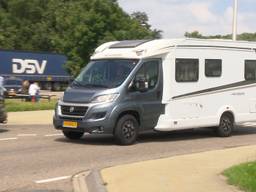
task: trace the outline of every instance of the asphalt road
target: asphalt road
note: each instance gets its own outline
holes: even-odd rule
[[[201,129],[185,131],[180,131],[162,134],[156,133],[149,133],[141,135],[137,143],[131,146],[117,146],[111,136],[103,136],[87,135],[77,142],[72,142],[64,138],[60,132],[53,129],[52,125],[46,126],[11,126],[5,125],[0,127],[0,191],[42,192],[49,191],[55,192],[72,191],[71,176],[81,171],[91,169],[100,168],[137,161],[167,157],[175,155],[239,146],[256,144],[256,124],[250,124],[245,127],[239,127],[232,138],[217,138],[212,131],[207,129]]]

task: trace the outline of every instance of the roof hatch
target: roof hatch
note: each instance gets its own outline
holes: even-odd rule
[[[121,41],[115,44],[110,46],[110,48],[134,48],[143,44],[152,40],[124,40],[126,41]]]

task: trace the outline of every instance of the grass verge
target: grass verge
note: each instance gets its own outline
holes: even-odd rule
[[[226,170],[225,170],[223,174],[228,178],[228,183],[232,185],[234,185],[247,192],[256,192],[256,162],[249,162],[251,163],[247,163],[232,167]]]
[[[36,103],[28,102],[23,101],[19,99],[5,99],[5,101],[6,111],[9,112],[27,111],[47,110],[53,110],[57,101],[57,99],[51,99],[50,101],[41,99],[40,101]]]

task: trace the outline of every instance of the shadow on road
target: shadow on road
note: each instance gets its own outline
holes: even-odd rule
[[[215,133],[213,129],[202,128],[200,129],[195,129],[185,130],[166,132],[151,132],[143,133],[139,135],[138,141],[136,144],[144,143],[161,142],[172,142],[189,140],[193,140],[214,138],[218,138]],[[54,141],[60,142],[77,144],[96,145],[106,145],[110,146],[112,145],[116,145],[114,137],[110,135],[87,135],[82,138],[83,139],[77,140],[70,140],[63,137],[64,138],[59,138]],[[233,134],[233,137],[240,137],[248,135],[256,134],[256,127],[237,127]]]
[[[159,141],[164,142],[179,141],[190,140],[215,138],[217,137],[215,132],[214,129],[206,128],[199,128],[201,129],[196,129],[184,130],[168,132],[164,133],[164,132],[153,133],[149,133],[140,135],[139,140],[139,142],[157,142]],[[256,127],[239,127],[237,128],[236,128],[233,134],[233,137],[247,135],[256,134]]]
[[[6,132],[10,131],[7,129],[2,129],[0,126],[0,134]]]
[[[240,127],[236,128],[233,135],[236,136],[248,135],[252,134],[256,134],[256,127],[251,127],[253,126],[249,127],[250,126],[246,127]]]
[[[95,145],[115,145],[115,141],[113,137],[114,136],[108,135],[87,135],[82,138],[83,139],[77,140],[71,140],[64,138],[66,137],[56,139],[55,141],[60,142],[69,143],[78,144]]]

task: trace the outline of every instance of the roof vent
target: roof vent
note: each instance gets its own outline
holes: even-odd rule
[[[152,40],[124,40],[126,41],[121,41],[115,44],[110,46],[110,48],[134,48],[143,44]]]

